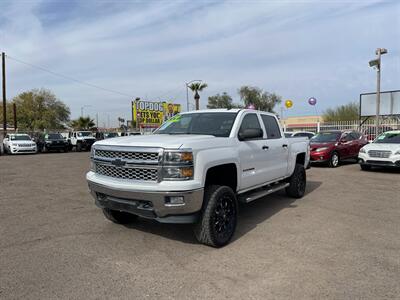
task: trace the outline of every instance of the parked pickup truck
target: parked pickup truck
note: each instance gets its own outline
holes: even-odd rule
[[[220,247],[228,243],[234,234],[237,222],[238,202],[249,202],[284,188],[289,196],[299,198],[304,195],[306,186],[306,175],[305,168],[309,161],[309,143],[307,138],[285,138],[275,115],[253,110],[219,109],[183,113],[174,117],[166,122],[151,135],[123,137],[99,141],[94,144],[91,151],[91,169],[86,176],[91,193],[95,199],[95,203],[102,209],[106,218],[116,223],[126,223],[132,221],[132,216],[140,216],[167,223],[195,223],[195,235],[199,242],[216,247]]]

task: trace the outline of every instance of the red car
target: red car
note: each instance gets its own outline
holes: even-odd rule
[[[331,167],[337,167],[342,159],[353,159],[357,160],[359,151],[362,147],[368,143],[367,137],[357,131],[328,131],[320,132],[310,140],[310,157],[311,163],[327,163]]]

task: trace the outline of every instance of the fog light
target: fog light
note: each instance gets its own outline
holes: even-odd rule
[[[165,205],[168,206],[178,206],[183,205],[185,204],[183,196],[169,196],[165,198]]]

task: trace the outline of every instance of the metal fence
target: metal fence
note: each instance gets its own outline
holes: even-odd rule
[[[308,131],[316,133],[323,131],[334,130],[354,130],[359,131],[367,136],[369,140],[373,140],[375,138],[376,134],[375,120],[371,119],[366,121],[363,124],[360,120],[348,121],[326,122],[318,122],[313,124],[309,124],[283,125],[285,131]],[[395,118],[393,119],[385,119],[381,120],[379,128],[379,133],[385,132],[391,130],[400,130],[400,119]]]

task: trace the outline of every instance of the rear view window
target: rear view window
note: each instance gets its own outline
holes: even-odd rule
[[[280,128],[275,118],[271,116],[265,115],[261,115],[267,134],[267,139],[277,139],[281,138],[281,135]]]

